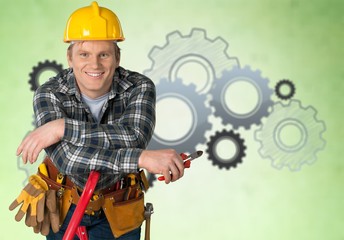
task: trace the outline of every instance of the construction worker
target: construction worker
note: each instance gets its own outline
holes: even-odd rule
[[[95,192],[100,192],[109,189],[119,190],[113,187],[128,173],[137,173],[139,169],[144,169],[153,174],[162,174],[167,184],[182,178],[184,171],[183,161],[177,152],[172,149],[150,150],[145,149],[151,139],[155,124],[155,87],[152,81],[142,74],[125,69],[120,66],[120,50],[118,45],[124,38],[120,23],[115,13],[105,7],[99,7],[95,1],[89,6],[83,7],[73,12],[67,23],[64,36],[64,42],[69,43],[67,51],[67,60],[70,68],[66,69],[39,87],[35,93],[33,102],[37,128],[25,137],[17,149],[17,155],[21,155],[23,162],[35,163],[40,152],[44,149],[59,173],[70,179],[75,189],[80,193],[83,189],[92,169],[101,173]],[[120,239],[135,240],[140,239],[140,227],[125,233],[118,237],[111,230],[111,220],[101,211],[84,214],[81,225],[86,226],[89,239]],[[66,215],[57,232],[51,229],[46,239],[61,239],[66,229],[76,204],[71,204]]]

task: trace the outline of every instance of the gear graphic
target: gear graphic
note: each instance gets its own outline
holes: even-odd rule
[[[223,124],[231,124],[235,130],[242,125],[246,129],[250,128],[252,124],[260,124],[262,118],[268,115],[269,109],[273,104],[271,97],[274,91],[268,87],[269,80],[260,76],[260,71],[252,71],[249,66],[246,66],[242,69],[235,67],[230,71],[224,71],[222,77],[216,81],[214,86],[212,90],[212,94],[213,98],[210,103],[215,109],[214,115],[221,117]],[[258,102],[255,106],[254,109],[249,112],[244,114],[240,114],[233,111],[227,106],[225,99],[227,91],[231,84],[236,82],[244,82],[248,83],[254,87],[257,91],[258,95]],[[246,92],[242,92],[242,96],[244,96]]]
[[[213,165],[217,165],[221,170],[224,166],[224,168],[229,169],[238,165],[236,164],[242,163],[242,159],[246,156],[245,149],[246,151],[246,147],[243,140],[238,133],[234,133],[232,130],[228,131],[229,130],[224,130],[221,132],[216,132],[216,134],[215,135],[210,137],[210,141],[207,143],[207,147],[208,159],[212,161]],[[231,157],[227,159],[222,158],[217,152],[216,150],[219,143],[225,140],[229,140],[233,143],[234,143],[236,150],[235,154]]]
[[[282,79],[276,84],[275,88],[275,92],[278,98],[280,98],[282,100],[286,100],[290,99],[294,96],[295,92],[295,86],[291,81],[286,79]],[[288,86],[286,87],[290,90],[286,93],[282,93],[282,92],[281,88],[285,86]]]
[[[170,82],[163,78],[156,87],[157,91],[157,103],[162,100],[169,99],[177,99],[185,104],[189,108],[192,115],[192,125],[183,136],[178,138],[179,139],[168,140],[158,136],[155,131],[148,147],[151,149],[159,149],[168,147],[172,147],[178,152],[191,152],[196,150],[196,145],[206,141],[205,136],[206,130],[210,129],[211,125],[208,121],[208,117],[211,112],[210,108],[205,106],[206,95],[197,93],[193,84],[188,85],[184,85],[180,79],[176,79],[174,82]],[[170,127],[171,129],[178,127],[170,120],[164,120],[160,119],[159,121],[166,123],[172,123]],[[184,113],[178,113],[177,119],[182,117]]]
[[[39,82],[39,78],[42,73],[47,70],[56,72],[56,74],[64,70],[62,64],[57,64],[56,61],[51,61],[47,60],[44,62],[39,62],[38,65],[33,67],[32,72],[28,75],[30,76],[29,83],[31,86],[30,90],[35,91],[40,86]]]
[[[316,119],[317,112],[313,107],[309,106],[307,108],[303,108],[300,101],[296,100],[292,100],[286,105],[282,105],[282,103],[278,102],[273,106],[273,110],[267,119],[265,124],[255,132],[255,139],[259,141],[261,145],[258,153],[264,158],[269,158],[272,162],[272,166],[277,169],[281,169],[286,166],[292,171],[296,171],[300,170],[302,165],[307,164],[312,164],[317,160],[316,153],[325,147],[326,143],[322,136],[326,129],[325,123]],[[296,142],[294,139],[292,144],[287,142],[287,140],[295,137],[295,135],[299,136]],[[290,134],[292,129],[296,129],[299,134]],[[289,132],[288,138],[282,134]]]
[[[157,179],[155,174],[148,173],[147,176],[148,182],[150,187],[153,187],[154,185],[154,183]]]
[[[190,77],[178,76],[183,66],[193,63],[205,70],[206,74],[202,74],[202,76],[207,75],[206,85],[197,92],[204,94],[211,88],[212,82],[215,78],[219,78],[223,70],[229,69],[233,66],[239,66],[239,60],[235,57],[229,57],[226,52],[228,47],[228,43],[223,38],[219,37],[213,40],[207,38],[205,29],[193,28],[190,34],[184,36],[178,31],[170,32],[166,37],[167,43],[162,47],[154,46],[151,50],[148,56],[152,61],[152,65],[150,69],[143,71],[144,74],[154,80],[167,79],[173,81],[178,78],[186,81],[190,81]],[[197,86],[200,87],[200,82],[198,78]]]

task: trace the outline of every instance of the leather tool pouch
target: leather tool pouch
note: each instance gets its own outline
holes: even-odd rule
[[[60,184],[52,179],[56,179],[58,172],[57,168],[55,167],[49,158],[45,158],[44,161],[47,167],[47,169],[49,173],[49,178],[38,171],[38,175],[42,177],[42,178],[47,184],[49,188],[49,189],[56,190],[57,194],[57,204],[60,208],[60,224],[61,226],[63,222],[72,203],[72,196],[71,192],[72,188],[71,187],[72,183],[68,179],[65,185]]]
[[[104,196],[104,201],[103,210],[110,225],[113,235],[117,238],[124,234],[133,230],[141,226],[144,220],[144,195],[140,188],[138,184],[122,189],[113,193],[108,194]],[[119,191],[129,191],[128,200],[120,199],[127,194],[120,194]],[[119,199],[118,196],[122,196]],[[139,191],[139,194],[136,192]]]
[[[148,182],[144,175],[143,170],[136,179],[141,179],[140,181],[136,181],[136,184],[114,191],[105,194],[103,193],[99,195],[99,199],[89,203],[86,209],[86,213],[89,214],[93,211],[103,210],[110,225],[113,235],[117,238],[128,232],[140,227],[145,219],[144,216],[144,194],[142,190],[147,190],[149,186]],[[57,178],[58,171],[48,157],[44,161],[48,169],[49,177],[45,176],[39,172],[38,173],[46,182],[50,189],[56,190],[59,197],[60,215],[60,224],[61,226],[72,203],[78,204],[77,203],[80,197],[76,188],[69,178],[65,178],[66,182],[63,185],[53,180]]]

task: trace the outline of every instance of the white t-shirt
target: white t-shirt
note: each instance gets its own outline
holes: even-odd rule
[[[91,112],[94,117],[99,123],[100,119],[100,116],[101,110],[104,105],[108,99],[109,93],[106,94],[95,99],[90,98],[85,95],[81,94],[82,99],[86,104],[89,108]]]

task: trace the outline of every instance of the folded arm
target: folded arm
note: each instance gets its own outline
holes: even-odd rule
[[[132,90],[126,101],[125,109],[118,118],[113,120],[111,124],[98,124],[75,119],[68,116],[65,104],[54,94],[50,91],[44,90],[38,90],[35,95],[34,102],[34,108],[38,127],[28,135],[25,138],[18,148],[17,155],[21,154],[24,162],[30,161],[32,163],[36,161],[39,153],[42,149],[46,149],[48,154],[59,168],[61,172],[73,175],[82,172],[86,173],[92,170],[99,170],[106,173],[118,173],[118,171],[126,171],[137,168],[138,156],[147,145],[153,133],[155,121],[155,89],[153,84],[149,81],[142,81],[142,83]],[[116,109],[110,109],[110,111],[116,111]],[[121,166],[122,162],[125,167]]]

